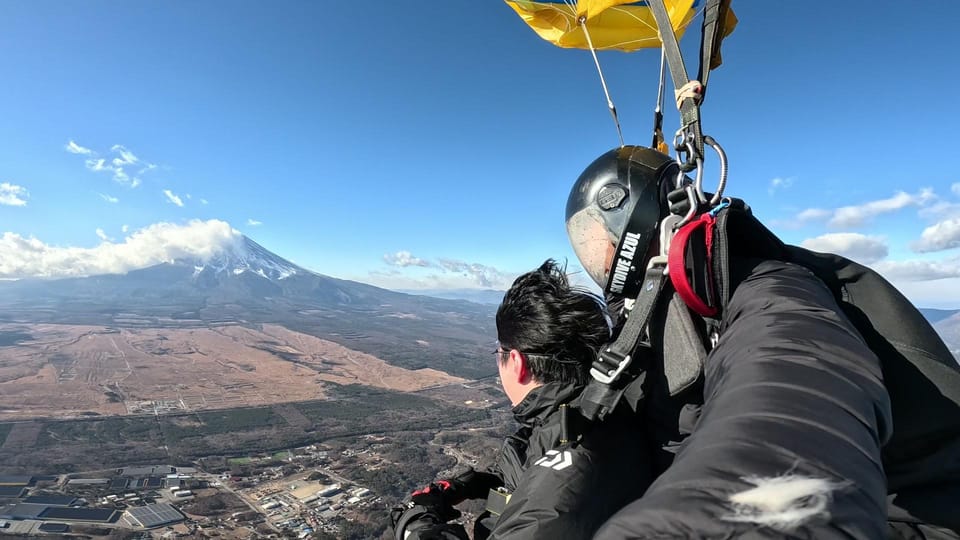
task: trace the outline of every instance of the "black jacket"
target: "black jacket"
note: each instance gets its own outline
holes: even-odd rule
[[[509,502],[500,517],[484,513],[477,521],[474,539],[513,540],[543,538],[572,540],[590,538],[603,522],[626,504],[642,495],[651,480],[650,461],[646,454],[650,446],[644,441],[633,416],[616,414],[603,423],[586,424],[574,408],[562,413],[560,406],[575,401],[582,388],[549,383],[531,391],[513,410],[520,429],[505,441],[495,465],[489,472],[499,477],[504,488],[511,493]],[[410,535],[410,540],[421,538],[462,538],[460,525],[450,524],[431,528],[428,536]],[[571,443],[561,444],[565,432]]]
[[[825,284],[804,267],[777,261],[743,261],[738,269],[742,274],[724,313],[719,343],[705,359],[702,411],[697,415],[698,401],[687,392],[671,397],[651,391],[647,412],[654,415],[672,411],[677,427],[672,434],[660,417],[658,446],[680,448],[674,461],[642,497],[613,516],[596,535],[602,539],[643,538],[727,538],[731,537],[886,538],[886,481],[881,462],[881,446],[892,435],[890,404],[878,359],[841,310]],[[769,506],[777,493],[787,501],[781,507]],[[693,432],[678,446],[675,439],[684,439],[687,430]]]

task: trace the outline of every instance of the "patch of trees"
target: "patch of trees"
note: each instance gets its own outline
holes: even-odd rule
[[[380,451],[386,463],[373,470],[362,464],[353,466],[344,471],[344,475],[391,501],[398,501],[417,488],[427,484],[435,479],[439,471],[452,467],[455,463],[455,459],[442,453],[441,448],[411,441],[406,443],[396,442],[385,445]]]
[[[343,540],[367,540],[379,538],[386,532],[389,526],[387,515],[382,515],[378,520],[358,520],[354,521],[338,520],[334,523],[338,526],[339,531],[335,538]]]
[[[336,389],[343,398],[332,401],[316,401],[289,404],[314,422],[316,428],[310,432],[289,424],[270,407],[234,409],[199,413],[202,424],[195,423],[196,415],[165,415],[158,417],[107,417],[78,420],[45,422],[43,430],[29,453],[0,452],[4,465],[1,469],[10,474],[23,470],[59,473],[102,468],[120,463],[129,465],[175,461],[192,462],[205,456],[222,455],[250,455],[344,438],[348,439],[369,434],[386,434],[397,432],[425,431],[432,435],[447,429],[489,424],[491,412],[452,405],[420,395],[380,390],[359,386],[341,386]],[[0,441],[11,431],[12,424],[0,424]],[[206,469],[216,471],[226,470],[225,464],[210,464]]]
[[[214,516],[246,509],[248,508],[241,500],[231,493],[223,492],[219,492],[210,496],[196,498],[188,505],[184,506],[184,510],[190,514],[204,516]]]

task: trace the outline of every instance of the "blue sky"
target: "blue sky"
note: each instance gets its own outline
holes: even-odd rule
[[[90,267],[119,272],[172,253],[169,247],[217,242],[225,229],[236,229],[277,253],[316,272],[396,288],[507,286],[511,278],[550,257],[574,259],[564,232],[563,215],[568,189],[585,165],[618,143],[589,52],[556,48],[538,39],[504,3],[493,0],[449,2],[159,2],[14,0],[2,3],[0,22],[0,118],[0,277],[59,276]],[[960,143],[955,89],[960,87],[953,39],[960,3],[942,2],[733,3],[741,24],[724,44],[724,65],[711,75],[703,129],[723,144],[730,158],[729,194],[743,198],[787,241],[844,253],[878,268],[921,306],[960,307],[960,177],[952,160]],[[599,55],[629,143],[647,144],[659,73],[657,51]],[[689,62],[695,60],[693,39],[683,41]],[[668,104],[667,129],[676,129],[676,115]]]

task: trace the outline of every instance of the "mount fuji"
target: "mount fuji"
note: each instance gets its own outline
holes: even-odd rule
[[[226,324],[279,324],[290,329],[333,341],[354,349],[373,354],[393,364],[407,368],[434,367],[455,375],[470,377],[490,375],[490,367],[485,354],[496,337],[494,306],[402,293],[311,272],[275,254],[246,236],[239,235],[203,256],[183,256],[121,274],[108,274],[58,279],[26,279],[0,282],[0,323],[34,324],[39,323],[82,324],[116,327],[207,327]],[[418,342],[432,343],[428,353]]]

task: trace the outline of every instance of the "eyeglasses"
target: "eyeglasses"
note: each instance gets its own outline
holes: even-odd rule
[[[573,361],[556,359],[553,354],[530,353],[519,351],[524,357],[532,359],[553,359],[561,363],[578,363],[580,362]],[[511,351],[499,347],[491,352],[496,356],[498,360],[505,355],[509,355]]]

